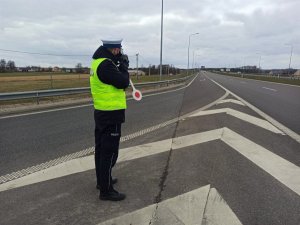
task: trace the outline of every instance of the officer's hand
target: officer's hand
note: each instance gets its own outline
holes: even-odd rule
[[[120,61],[119,59],[120,63],[120,68],[121,66],[123,70],[124,69],[127,71],[129,67],[129,60],[127,55],[126,54],[122,54],[120,57]]]

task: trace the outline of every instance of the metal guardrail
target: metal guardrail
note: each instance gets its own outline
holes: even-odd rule
[[[0,93],[0,101],[15,100],[28,99],[32,98],[36,98],[37,104],[39,104],[39,99],[45,97],[49,97],[67,95],[74,94],[89,93],[90,91],[90,87],[83,87],[81,88],[76,88],[60,89],[40,90],[34,91],[18,92],[4,93]],[[165,85],[167,86],[171,84],[180,83],[184,81],[186,81],[190,78],[194,76],[195,75],[193,75],[182,78],[176,79],[163,81],[151,82],[140,83],[136,83],[134,87],[138,88],[156,86],[161,86]]]

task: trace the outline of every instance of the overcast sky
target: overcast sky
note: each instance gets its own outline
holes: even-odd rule
[[[85,66],[89,66],[92,54],[101,43],[101,39],[109,37],[123,38],[124,51],[130,56],[130,66],[135,67],[136,63],[135,54],[140,53],[140,65],[159,64],[160,50],[160,32],[161,0],[142,1],[138,0],[121,0],[117,1],[99,0],[0,0],[0,49],[63,55],[88,55],[86,56],[71,56],[67,57],[57,56],[35,55],[7,52],[0,50],[0,57],[9,60],[14,60],[17,66],[23,66],[27,65],[73,67],[80,62]],[[260,60],[262,69],[277,68],[288,68],[292,44],[293,50],[291,67],[300,69],[300,0],[164,0],[163,64],[171,64],[183,68],[187,67],[189,34],[199,32],[199,35],[191,35],[190,56],[190,68],[194,60],[195,65],[203,65],[207,67],[236,67],[246,65],[258,65]]]

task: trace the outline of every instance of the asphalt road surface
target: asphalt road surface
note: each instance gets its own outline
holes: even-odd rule
[[[225,93],[223,89],[207,78],[207,76],[221,83],[224,77],[210,74],[202,74],[195,79],[191,85],[184,89],[145,98],[142,102],[129,101],[126,122],[123,127],[123,136],[129,136],[122,143],[118,162],[113,171],[113,176],[120,179],[114,188],[127,194],[127,198],[121,202],[105,202],[98,199],[98,192],[95,187],[95,175],[92,154],[72,159],[35,173],[0,184],[0,224],[122,224],[159,224],[163,225],[186,224],[215,224],[230,225],[234,224],[263,225],[300,225],[300,144],[233,96]],[[4,119],[0,119],[1,127],[1,175],[6,174],[48,161],[55,158],[94,146],[92,107],[85,107]],[[248,101],[246,97],[252,93],[245,88],[246,96],[236,92],[239,88],[234,84],[226,88]],[[256,93],[256,98],[264,98],[265,92]],[[132,137],[127,135],[143,130]]]
[[[205,72],[208,76],[216,81],[223,86],[244,99],[261,110],[269,115],[295,132],[300,134],[300,86],[295,86],[276,83],[270,82],[264,82],[255,80],[231,77],[229,76],[213,74],[214,73]]]

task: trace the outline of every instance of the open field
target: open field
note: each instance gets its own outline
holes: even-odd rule
[[[56,74],[58,73],[47,74],[47,75],[43,73],[41,74],[36,73],[36,75],[31,75],[34,73],[28,73],[28,76],[18,75],[20,76],[11,76],[12,75],[17,73],[10,73],[10,76],[6,76],[1,76],[1,72],[0,79],[1,84],[0,89],[0,93],[9,92],[33,91],[35,90],[58,89],[62,88],[89,87],[89,74]],[[159,81],[159,75],[152,75],[150,76],[140,76],[137,81],[135,76],[130,77],[134,83],[144,82]],[[180,75],[165,76],[167,75],[162,76],[162,80],[175,79],[186,76],[184,73],[184,75]],[[20,73],[18,74],[26,74],[24,73]]]

